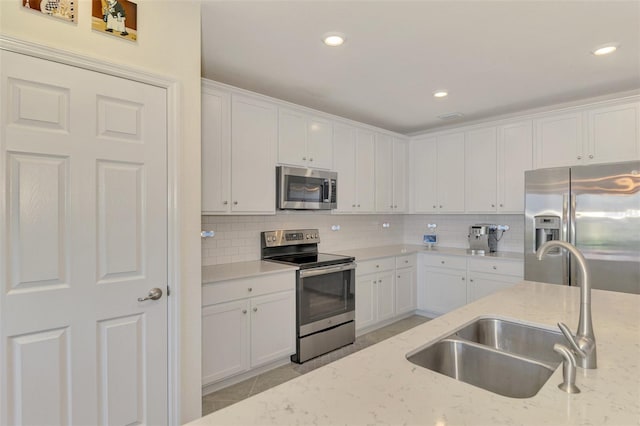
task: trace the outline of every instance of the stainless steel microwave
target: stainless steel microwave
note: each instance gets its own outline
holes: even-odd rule
[[[337,173],[334,172],[311,169],[282,166],[277,166],[276,170],[277,208],[283,210],[287,209],[306,210],[328,210],[337,208]]]

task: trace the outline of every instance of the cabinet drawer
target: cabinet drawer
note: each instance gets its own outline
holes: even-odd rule
[[[523,262],[515,261],[498,260],[489,258],[470,258],[468,261],[468,267],[469,271],[482,272],[487,273],[508,275],[522,277],[523,275]]]
[[[202,289],[202,306],[220,303],[250,297],[263,295],[282,291],[295,289],[295,272],[291,271],[283,274],[271,274],[263,276],[235,280],[205,285]]]
[[[373,260],[363,261],[357,261],[357,266],[356,271],[357,275],[360,275],[395,269],[395,257],[390,257],[388,258],[382,258]]]
[[[437,267],[442,267],[456,269],[466,269],[467,263],[466,257],[462,256],[455,256],[435,255],[429,254],[424,256],[423,261],[424,266]]]
[[[396,260],[395,265],[396,268],[401,268],[414,267],[416,264],[416,256],[414,255],[405,255],[401,256],[396,256]]]

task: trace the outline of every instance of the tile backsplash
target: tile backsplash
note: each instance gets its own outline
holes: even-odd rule
[[[317,212],[281,212],[272,216],[202,216],[202,230],[215,230],[215,237],[202,239],[202,266],[260,259],[260,243],[259,236],[261,231],[280,229],[319,228],[321,241],[319,248],[324,252],[335,252],[348,249],[395,244],[422,244],[422,236],[427,230],[427,223],[436,223],[440,246],[468,248],[467,237],[469,226],[478,223],[491,223],[511,226],[510,230],[505,232],[499,244],[499,250],[523,252],[524,215],[339,215]],[[332,225],[340,225],[340,231],[331,231]],[[384,228],[383,223],[388,223],[390,227]]]

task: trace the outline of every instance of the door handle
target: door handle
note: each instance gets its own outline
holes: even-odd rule
[[[152,288],[149,292],[147,296],[143,298],[137,298],[138,302],[142,302],[148,300],[157,300],[161,298],[163,294],[162,290],[159,288]]]

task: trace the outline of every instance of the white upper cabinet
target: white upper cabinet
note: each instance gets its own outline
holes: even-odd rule
[[[437,152],[437,140],[435,136],[422,139],[416,139],[411,142],[411,163],[412,185],[413,210],[417,213],[437,213],[437,189],[436,184]]]
[[[374,200],[375,202],[375,142],[373,132],[362,129],[356,129],[356,212],[373,212],[375,209]]]
[[[393,145],[393,203],[395,212],[407,212],[407,182],[408,178],[407,157],[407,149],[408,145],[406,141],[395,139]]]
[[[231,97],[229,93],[205,87],[202,92],[202,148],[201,154],[202,176],[202,211],[206,214],[215,214],[228,212],[230,208],[230,164],[231,138],[230,130],[231,126]]]
[[[532,122],[528,120],[498,127],[497,174],[497,211],[503,213],[524,213],[524,172],[533,168],[533,139]]]
[[[640,103],[636,102],[603,108],[592,109],[588,112],[589,134],[587,156],[582,158],[588,163],[598,163],[624,161],[640,158]]]
[[[303,167],[309,167],[327,169],[332,169],[332,138],[333,134],[331,122],[298,111],[280,108],[279,113],[278,158],[279,163]]]
[[[536,168],[542,168],[622,161],[640,158],[640,138],[639,134],[640,110],[638,101],[624,104],[580,110],[574,112],[557,114],[535,120],[535,132]]]
[[[412,144],[412,165],[414,208],[415,213],[464,213],[465,193],[464,189],[465,183],[465,158],[464,133],[455,133],[440,136],[414,140]]]
[[[375,186],[376,190],[375,194],[376,212],[393,212],[393,141],[391,136],[380,134],[375,134]]]
[[[338,175],[337,180],[337,212],[353,212],[356,208],[356,173],[355,169],[356,163],[356,128],[348,126],[335,124],[334,129],[334,136],[333,140],[334,144],[334,168]]]
[[[273,104],[245,96],[231,94],[204,86],[202,96],[202,214],[275,214],[275,154],[277,138],[277,107]],[[260,190],[256,191],[256,182],[260,182]]]
[[[497,136],[495,127],[475,130],[466,133],[465,138],[465,204],[467,212],[478,213],[495,212],[497,204]]]
[[[231,211],[235,213],[275,213],[275,156],[278,130],[277,123],[277,107],[273,104],[247,97],[233,94],[232,99],[232,133],[231,156]]]

